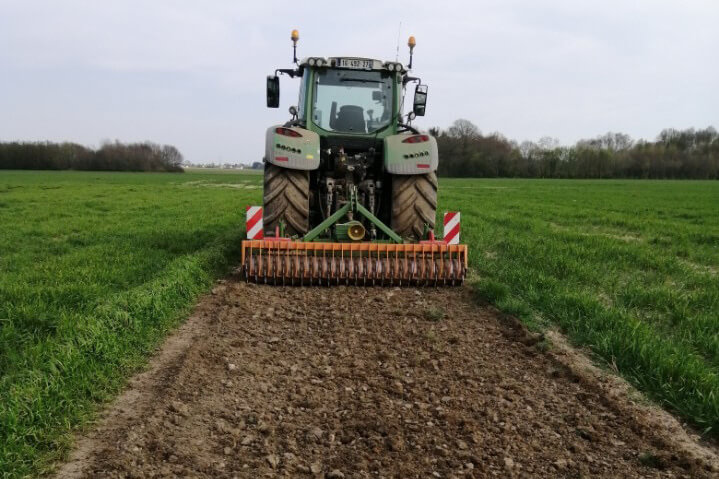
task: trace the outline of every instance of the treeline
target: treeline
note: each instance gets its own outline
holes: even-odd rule
[[[661,132],[655,141],[633,141],[628,135],[620,133],[609,133],[593,139],[582,140],[571,146],[560,146],[558,140],[543,137],[538,143],[530,142],[518,143],[507,139],[498,133],[483,135],[475,125],[466,120],[457,120],[448,130],[430,129],[431,133],[437,138],[440,155],[438,175],[449,177],[514,177],[537,178],[623,178],[646,179],[719,179],[719,134],[712,126],[702,130],[689,129],[685,130],[666,129]]]
[[[183,172],[181,165],[183,159],[182,155],[174,146],[168,145],[161,146],[150,142],[125,144],[118,142],[106,142],[97,150],[73,143],[27,142],[0,143],[0,169],[61,170],[126,171]]]

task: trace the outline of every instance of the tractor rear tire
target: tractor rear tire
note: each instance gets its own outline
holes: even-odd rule
[[[309,171],[283,168],[269,163],[265,163],[264,176],[263,205],[264,230],[273,235],[280,222],[284,222],[284,232],[286,236],[297,235],[301,236],[309,232]]]
[[[437,205],[437,196],[438,182],[436,172],[422,175],[392,175],[392,205],[391,228],[402,237],[417,241],[422,240],[426,225],[434,231]]]

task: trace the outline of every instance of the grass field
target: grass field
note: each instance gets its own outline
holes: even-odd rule
[[[236,262],[245,206],[261,199],[261,175],[241,172],[166,174],[1,171],[0,176],[0,476],[12,477],[35,473],[65,452],[70,432],[90,416],[96,403],[113,396],[129,373],[136,370],[166,332],[183,318],[199,294]],[[484,180],[442,180],[440,208],[462,210],[463,241],[470,245],[470,261],[479,294],[538,329],[557,324],[577,343],[586,346],[657,401],[673,409],[714,437],[719,433],[719,182]]]
[[[160,338],[184,316],[198,295],[236,259],[244,222],[244,206],[261,195],[261,176],[203,173],[183,174],[150,174],[70,172],[0,172],[0,476],[20,476],[36,471],[64,451],[69,431],[92,411],[92,405],[113,395],[125,376],[138,367]]]

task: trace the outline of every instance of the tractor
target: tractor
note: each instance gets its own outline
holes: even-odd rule
[[[263,205],[248,210],[248,238],[242,245],[243,270],[247,280],[276,284],[461,284],[465,278],[467,258],[466,246],[457,244],[458,215],[452,241],[435,239],[434,235],[438,184],[437,178],[438,152],[436,138],[411,126],[414,119],[425,114],[428,88],[419,78],[410,75],[415,38],[409,37],[410,60],[406,67],[400,62],[354,57],[311,57],[297,61],[298,31],[292,30],[294,68],[277,70],[267,78],[267,107],[278,108],[280,98],[280,74],[300,79],[298,104],[289,108],[290,121],[267,129],[265,142]],[[411,112],[403,114],[405,91],[409,83],[416,83]]]

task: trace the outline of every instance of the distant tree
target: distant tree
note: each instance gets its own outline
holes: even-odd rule
[[[164,145],[162,149],[162,156],[164,161],[170,168],[175,169],[181,169],[183,161],[183,156],[176,147],[169,145]]]
[[[574,146],[562,147],[557,139],[545,136],[536,143],[526,141],[519,144],[508,140],[499,133],[483,135],[478,127],[466,119],[456,120],[446,131],[435,127],[429,130],[437,139],[440,155],[438,174],[442,176],[469,177],[606,178],[686,178],[719,179],[719,133],[712,127],[701,130],[688,130],[664,129],[654,142],[641,141],[635,142],[628,134],[611,132],[594,138],[579,140]]]
[[[480,136],[480,132],[477,126],[468,120],[458,118],[448,130],[448,135],[452,138],[459,139],[465,141],[470,141]]]
[[[32,169],[63,170],[67,169],[84,170],[129,171],[168,171],[181,172],[182,155],[175,147],[167,145],[161,147],[151,142],[127,144],[105,141],[97,151],[80,145],[69,143],[56,144],[47,142],[41,143],[0,143],[0,169]]]

